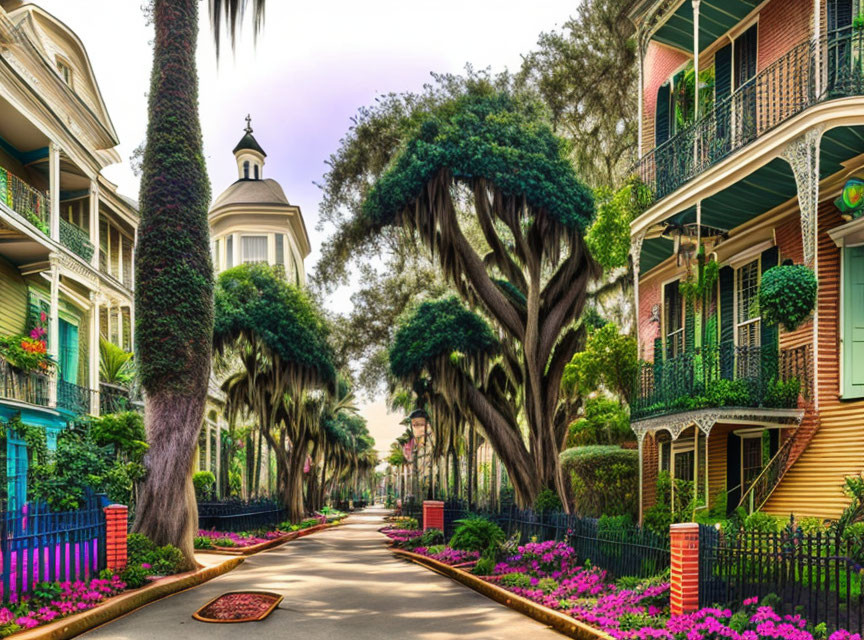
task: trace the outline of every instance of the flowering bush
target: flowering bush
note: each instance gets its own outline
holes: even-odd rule
[[[0,355],[4,358],[13,366],[24,371],[48,371],[52,364],[47,352],[47,344],[42,334],[35,331],[29,336],[0,336]]]
[[[413,552],[433,559],[446,564],[451,565],[459,564],[479,559],[481,553],[474,551],[466,551],[453,549],[449,547],[439,547],[417,547],[413,549]]]
[[[244,532],[237,533],[231,532],[222,532],[214,530],[199,530],[195,542],[195,547],[200,549],[213,548],[214,546],[231,547],[247,547],[252,546],[285,536],[289,532],[279,529],[266,531],[254,533]]]
[[[93,608],[103,600],[123,591],[127,586],[117,575],[105,579],[97,578],[88,582],[78,581],[38,585],[32,597],[25,596],[9,606],[0,608],[0,637],[5,637],[22,630],[31,629],[69,615]]]

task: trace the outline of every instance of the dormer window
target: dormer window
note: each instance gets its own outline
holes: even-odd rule
[[[72,88],[72,70],[68,63],[60,59],[57,59],[57,68],[60,75],[68,86]]]

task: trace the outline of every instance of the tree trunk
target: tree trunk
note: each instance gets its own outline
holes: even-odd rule
[[[469,510],[473,509],[475,496],[474,495],[474,472],[475,474],[474,444],[475,432],[473,422],[469,427],[469,434],[467,452],[467,469],[468,473],[467,494],[468,506]]]
[[[306,512],[303,500],[303,481],[304,477],[303,468],[307,457],[308,443],[302,434],[294,444],[288,457],[289,463],[287,472],[288,476],[283,495],[283,501],[287,511],[289,520],[295,524],[304,519]]]
[[[171,544],[181,549],[187,561],[187,568],[195,567],[193,540],[198,528],[197,506],[192,478],[195,463],[194,454],[199,432],[188,429],[188,425],[194,421],[200,431],[204,410],[204,399],[178,397],[177,396],[146,396],[145,421],[150,447],[145,458],[147,473],[136,507],[136,517],[133,530],[146,536],[160,546]]]

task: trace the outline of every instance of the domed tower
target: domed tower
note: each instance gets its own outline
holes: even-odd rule
[[[243,263],[260,262],[283,266],[288,281],[300,285],[305,284],[304,260],[310,253],[309,240],[300,208],[289,203],[282,188],[276,180],[264,178],[264,166],[267,155],[254,136],[249,115],[244,135],[233,150],[238,170],[238,179],[215,200],[209,212],[209,220],[215,273]]]

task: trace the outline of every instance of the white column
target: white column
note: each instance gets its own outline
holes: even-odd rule
[[[49,148],[49,180],[50,202],[50,236],[55,242],[59,242],[60,234],[60,149],[58,145],[52,142]]]
[[[130,334],[129,338],[130,348],[131,352],[135,353],[135,337],[136,333],[135,328],[135,305],[133,301],[129,308],[130,310]]]
[[[100,317],[99,304],[95,292],[90,295],[91,300],[90,319],[90,329],[89,374],[89,388],[92,390],[91,395],[91,415],[98,416],[100,412],[100,373],[99,369],[100,361]]]
[[[89,218],[89,234],[91,243],[95,246],[91,262],[94,269],[98,270],[100,262],[99,207],[99,189],[98,184],[95,180],[91,180],[89,191],[90,205]]]
[[[638,498],[639,502],[638,509],[638,522],[641,527],[643,519],[643,487],[644,473],[643,466],[644,462],[643,457],[643,450],[645,434],[643,433],[637,434],[638,442],[638,461],[639,467],[638,471],[639,483]]]
[[[241,252],[240,243],[241,239],[240,234],[235,233],[231,235],[233,239],[232,242],[233,266],[237,267],[240,263]]]
[[[637,32],[638,76],[638,94],[637,98],[638,110],[637,158],[641,158],[643,154],[643,124],[644,116],[643,112],[644,106],[644,59],[645,49],[641,32]]]
[[[59,268],[52,258],[50,269],[50,310],[48,339],[48,349],[49,355],[55,363],[59,363]],[[59,373],[56,367],[50,392],[49,405],[53,407],[57,406],[57,381],[59,378]]]
[[[138,229],[136,225],[133,234],[133,243],[131,260],[131,264],[132,276],[130,281],[132,286],[131,287],[134,291],[135,287],[136,259],[136,255],[138,238]],[[134,303],[133,305],[133,318],[134,316]],[[133,333],[134,336],[134,330]]]
[[[700,0],[692,0],[692,4],[694,33],[693,58],[694,62],[694,123],[698,120],[699,116],[699,56],[700,52],[699,41],[699,18]],[[693,164],[694,169],[699,166],[699,141],[698,136],[694,131],[693,150]]]

